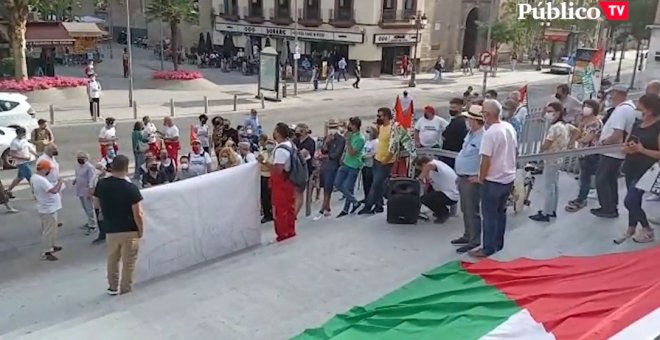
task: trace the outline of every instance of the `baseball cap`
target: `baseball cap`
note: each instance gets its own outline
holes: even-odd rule
[[[48,171],[52,170],[52,165],[50,161],[46,160],[39,160],[41,161],[37,162],[36,167],[37,171],[39,171],[48,170]]]

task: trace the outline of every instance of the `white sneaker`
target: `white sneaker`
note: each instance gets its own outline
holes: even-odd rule
[[[598,199],[597,191],[595,189],[591,189],[589,192],[587,197],[590,199]]]
[[[314,221],[318,221],[324,218],[326,216],[323,214],[319,214],[319,215],[314,217],[313,220]]]
[[[647,196],[645,200],[648,201],[660,201],[660,195],[656,195],[652,194],[648,196]]]
[[[14,214],[19,212],[18,210],[12,207],[8,207],[7,209],[7,213],[10,214]]]

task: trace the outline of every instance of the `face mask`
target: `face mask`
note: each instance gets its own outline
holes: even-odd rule
[[[194,146],[193,145],[192,150],[195,153],[199,153],[201,149],[201,147],[199,146]]]
[[[593,114],[593,109],[590,107],[584,107],[583,110],[583,115],[589,116]]]
[[[229,160],[228,159],[227,157],[221,157],[220,160],[220,164],[223,165],[227,165]]]
[[[246,130],[246,134],[250,136],[254,133],[253,132],[251,129],[247,129],[249,130]]]
[[[59,154],[59,152],[57,151],[55,151],[51,154],[54,156],[58,156]]]
[[[47,178],[50,174],[50,171],[49,171],[45,173],[45,175]]]
[[[189,165],[186,163],[181,163],[181,169],[185,170],[189,168]]]
[[[219,126],[220,124],[220,122],[218,121],[214,121],[211,123],[215,126]]]
[[[339,128],[338,131],[341,135],[342,134],[345,132],[345,129],[343,128]]]
[[[302,135],[302,133],[298,132],[296,132],[295,135],[295,137],[299,139]]]
[[[78,164],[82,165],[86,163],[86,160],[82,158],[78,158],[77,160]]]
[[[331,136],[332,135],[337,134],[338,130],[336,129],[329,129],[328,132]]]
[[[230,125],[229,123],[225,123],[224,126],[225,129],[227,129],[231,126]]]
[[[460,112],[457,110],[450,110],[449,113],[451,116],[455,116],[459,114]]]
[[[273,151],[274,147],[272,144],[269,144],[265,146],[266,151],[269,152],[269,153]]]
[[[555,98],[560,100],[562,99],[562,95],[558,93],[556,93],[555,96]]]
[[[377,117],[376,122],[378,125],[383,125],[384,123],[383,119],[382,118],[378,118]]]
[[[150,171],[158,171],[158,166],[156,165],[151,165],[149,168]]]
[[[167,156],[160,156],[160,159],[164,161],[165,160],[167,159]]]
[[[545,117],[546,120],[550,121],[554,120],[555,116],[555,114],[554,113],[550,113],[546,112]]]
[[[207,122],[207,120],[200,120],[201,124],[206,124]]]

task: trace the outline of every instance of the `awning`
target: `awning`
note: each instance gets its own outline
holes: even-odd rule
[[[26,28],[26,42],[27,46],[39,47],[54,46],[66,46],[73,45],[75,41],[69,34],[63,26],[56,22],[55,23],[47,22],[28,22]]]
[[[553,42],[564,42],[568,41],[568,37],[571,33],[569,31],[557,30],[546,30],[544,34],[544,40],[550,41]]]
[[[103,37],[108,34],[101,30],[96,23],[84,22],[63,22],[62,25],[68,33],[72,38],[91,37],[99,38]]]

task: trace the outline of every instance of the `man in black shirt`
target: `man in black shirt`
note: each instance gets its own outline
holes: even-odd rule
[[[293,141],[297,149],[301,151],[305,150],[309,156],[305,155],[309,174],[310,179],[314,170],[313,165],[313,158],[315,154],[316,148],[316,142],[310,135],[310,129],[306,124],[302,123],[296,126],[295,133],[295,138]],[[296,217],[302,208],[304,201],[304,191],[297,190],[296,195]]]
[[[466,117],[461,114],[464,104],[463,98],[453,98],[450,102],[450,106],[449,113],[451,117],[451,121],[443,133],[444,142],[442,149],[450,151],[459,152],[462,148],[466,134],[467,136],[468,129],[466,123]],[[447,164],[453,169],[455,163],[453,158],[445,157],[441,157],[441,160]]]
[[[107,243],[107,276],[109,285],[108,294],[113,295],[129,293],[132,288],[132,279],[138,254],[139,240],[143,233],[143,223],[142,196],[138,188],[131,181],[127,180],[129,160],[125,155],[118,155],[112,161],[112,176],[99,180],[94,193],[95,203],[101,210],[104,219],[103,221]],[[122,263],[121,282],[120,284],[119,265],[120,260]]]

